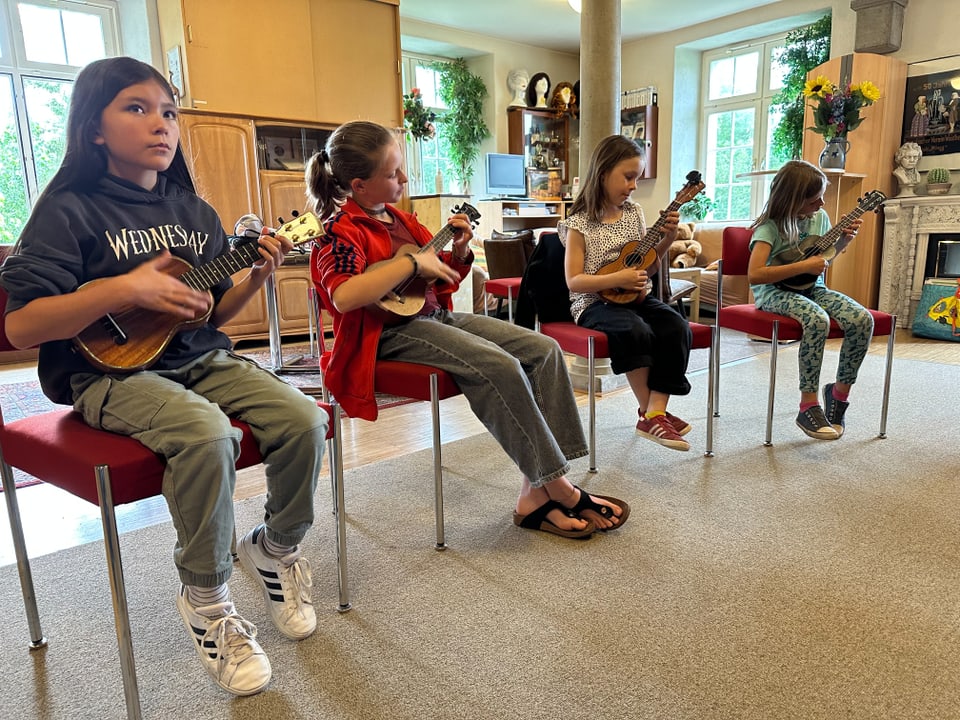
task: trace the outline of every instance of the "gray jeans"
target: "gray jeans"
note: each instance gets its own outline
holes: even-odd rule
[[[175,370],[137,372],[130,375],[77,375],[73,380],[76,407],[90,426],[130,436],[165,458],[166,464],[162,488],[178,535],[173,557],[183,583],[207,588],[226,582],[232,571],[231,543],[234,537],[233,497],[241,433],[228,422],[231,416],[248,423],[264,458],[267,489],[264,517],[269,538],[283,545],[298,544],[314,521],[313,496],[322,461],[328,418],[315,401],[250,361],[223,350],[215,350]]]
[[[384,360],[398,360],[435,366],[451,374],[467,399],[473,411],[532,485],[539,486],[563,476],[570,470],[568,460],[587,455],[588,450],[563,353],[554,340],[534,331],[483,315],[450,312],[441,310],[429,317],[419,317],[401,325],[384,328],[377,357]]]

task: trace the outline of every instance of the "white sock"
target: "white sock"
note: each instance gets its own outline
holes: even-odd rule
[[[186,585],[187,599],[194,608],[229,602],[230,598],[228,584],[224,583],[214,587],[202,587]]]
[[[284,557],[292,552],[296,549],[296,545],[292,546],[284,545],[275,542],[270,539],[265,528],[262,537],[262,544],[266,553],[272,557],[279,559]]]

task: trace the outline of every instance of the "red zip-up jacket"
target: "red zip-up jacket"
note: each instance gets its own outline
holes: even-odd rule
[[[332,315],[334,336],[332,354],[324,376],[324,383],[349,416],[375,421],[378,412],[374,391],[374,371],[379,340],[383,325],[382,316],[363,307],[342,315],[333,305],[332,296],[340,284],[361,273],[369,266],[394,256],[390,233],[382,223],[369,217],[352,198],[347,200],[341,211],[326,222],[326,234],[314,246],[311,256],[311,275],[323,307]],[[395,218],[405,226],[419,245],[424,247],[434,236],[418,221],[416,216],[389,206]],[[445,283],[434,287],[439,304],[445,309],[452,310],[452,296],[460,283]],[[470,270],[471,253],[465,265],[456,261],[449,250],[439,252],[440,257],[458,272],[462,280]]]

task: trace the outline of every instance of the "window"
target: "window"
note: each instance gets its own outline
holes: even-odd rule
[[[453,165],[449,158],[449,144],[445,135],[446,128],[442,123],[436,122],[437,131],[433,139],[415,140],[408,133],[406,141],[407,166],[406,171],[409,178],[409,193],[413,195],[449,192],[455,177]],[[409,93],[414,87],[419,89],[425,106],[440,116],[447,109],[439,93],[440,75],[433,65],[438,62],[443,62],[443,58],[436,58],[403,54],[402,58],[403,76],[403,93]],[[440,178],[436,177],[439,169]]]
[[[754,218],[760,213],[771,176],[743,176],[747,172],[778,169],[787,158],[772,157],[770,149],[773,132],[780,120],[779,113],[770,111],[771,98],[782,85],[783,69],[772,57],[773,49],[783,44],[784,38],[779,36],[740,46],[723,48],[705,53],[703,59],[704,96],[706,100],[702,118],[705,177],[707,192],[715,202],[712,218],[718,220],[740,220]]]
[[[93,60],[118,54],[119,48],[116,3],[105,0],[94,2],[38,0],[0,0],[0,155],[0,243],[8,244],[16,241],[40,192],[59,167],[65,148],[65,130],[73,80],[81,67]]]

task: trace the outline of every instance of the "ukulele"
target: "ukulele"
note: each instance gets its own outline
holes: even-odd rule
[[[162,312],[140,307],[129,307],[104,316],[90,325],[73,338],[74,344],[89,362],[105,372],[132,372],[146,369],[155,363],[177,332],[202,326],[213,313],[212,301],[207,311],[191,320],[185,320]],[[251,266],[261,259],[258,242],[252,241],[238,245],[232,250],[197,268],[179,258],[163,271],[177,277],[193,289],[207,291],[230,275]],[[281,226],[274,234],[285,237],[298,246],[321,237],[324,233],[323,227],[312,213],[306,213]],[[82,285],[79,290],[104,280],[99,278]]]
[[[402,282],[369,307],[385,316],[386,321],[397,321],[417,315],[424,305],[428,281],[420,277],[411,277]],[[428,243],[421,247],[413,244],[408,244],[399,248],[392,258],[372,264],[367,269],[374,268],[381,264],[390,262],[397,257],[407,254],[415,256],[429,251],[440,252],[461,230],[448,222]],[[465,214],[472,226],[480,217],[480,213],[469,203],[465,202],[452,209],[452,214]]]
[[[821,236],[808,236],[795,247],[788,248],[770,259],[769,265],[774,266],[790,264],[818,255],[822,256],[828,261],[833,259],[853,238],[845,235],[842,231],[868,211],[873,210],[877,212],[887,198],[881,191],[875,190],[866,194],[859,202],[857,208],[841,218],[828,232]],[[815,284],[819,275],[802,273],[775,283],[775,286],[781,289],[797,292],[806,290]]]
[[[656,249],[662,239],[663,233],[661,229],[665,223],[666,213],[676,210],[682,205],[691,200],[703,190],[705,186],[701,179],[700,171],[693,170],[686,175],[687,184],[679,191],[674,199],[653,225],[649,227],[643,239],[626,243],[617,259],[601,267],[597,274],[602,275],[615,273],[627,267],[639,267],[645,269],[651,267],[657,259]],[[625,290],[621,288],[609,288],[599,291],[600,296],[606,301],[618,304],[627,304],[637,301],[640,292]]]

